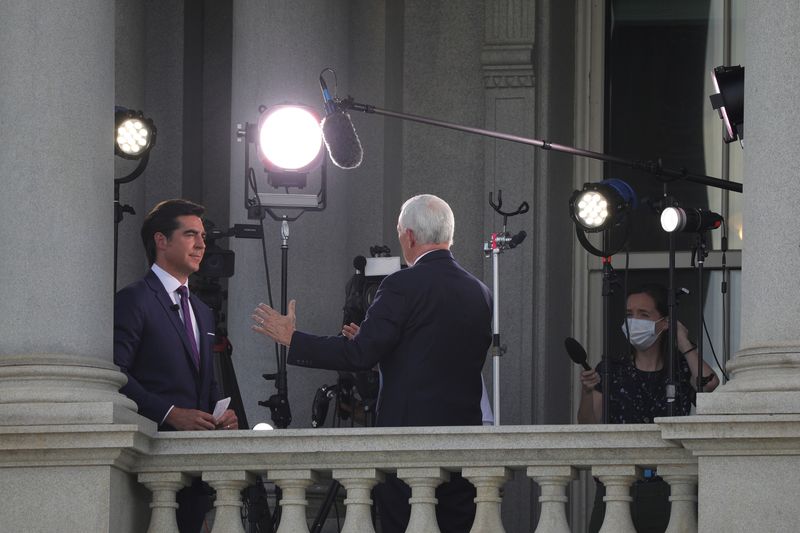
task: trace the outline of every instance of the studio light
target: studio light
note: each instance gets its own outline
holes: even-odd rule
[[[121,107],[115,107],[115,155],[127,159],[140,159],[147,155],[154,145],[156,138],[156,128],[151,118],[145,118],[141,111],[136,111]]]
[[[690,208],[668,207],[663,210],[660,218],[662,229],[667,232],[702,232],[718,228],[722,225],[723,217],[717,213],[702,209]]]
[[[638,201],[636,196],[630,185],[620,179],[609,179],[596,183],[586,183],[582,190],[575,190],[570,199],[570,215],[579,228],[587,232],[595,232],[610,228],[619,223],[628,210],[637,207]]]
[[[267,172],[270,184],[276,187],[304,187],[306,183],[306,174],[320,165],[324,156],[323,143],[319,117],[310,107],[293,105],[277,105],[265,109],[260,115],[257,127],[257,154]]]
[[[724,142],[729,143],[737,139],[743,142],[743,134],[744,82],[744,67],[740,66],[727,67],[719,66],[712,70],[711,75],[716,93],[709,96],[713,109],[718,111],[724,125],[723,136]]]

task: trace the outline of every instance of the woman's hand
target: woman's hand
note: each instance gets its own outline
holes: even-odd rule
[[[688,328],[679,321],[677,321],[677,332],[676,339],[677,345],[679,352],[683,355],[693,350],[696,346],[689,340],[688,333]]]
[[[582,386],[582,390],[584,394],[591,394],[595,390],[595,386],[600,383],[600,375],[593,369],[591,370],[582,371],[580,375],[580,379]]]

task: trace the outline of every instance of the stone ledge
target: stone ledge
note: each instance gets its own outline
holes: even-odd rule
[[[689,417],[660,418],[655,421],[661,429],[665,439],[679,441],[696,455],[800,455],[800,415],[774,414],[776,415],[700,415]]]

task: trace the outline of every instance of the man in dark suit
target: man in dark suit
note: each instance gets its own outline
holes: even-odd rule
[[[382,376],[382,386],[379,398],[377,422],[378,426],[431,426],[480,425],[482,421],[480,404],[482,388],[481,371],[491,339],[492,302],[488,287],[457,264],[449,250],[452,243],[454,224],[453,214],[446,202],[433,195],[420,195],[410,199],[403,205],[398,221],[398,237],[408,268],[392,274],[384,279],[355,337],[320,337],[295,330],[295,301],[290,302],[286,316],[262,304],[255,310],[253,329],[290,348],[288,362],[295,365],[334,370],[366,370],[378,363]],[[437,519],[443,533],[468,533],[474,516],[474,488],[457,474],[437,489]],[[390,475],[386,483],[375,489],[384,533],[403,532],[408,522],[410,488]]]
[[[129,379],[120,391],[136,402],[140,413],[158,424],[160,430],[196,430],[237,429],[238,422],[234,411],[228,410],[216,421],[211,413],[220,396],[214,375],[212,348],[215,326],[211,310],[195,296],[189,293],[187,283],[189,275],[198,270],[205,250],[205,232],[201,218],[205,208],[189,201],[176,199],[159,203],[145,218],[141,232],[142,239],[151,268],[144,278],[120,290],[115,297],[114,326],[114,362]],[[178,524],[181,532],[197,533],[202,523],[208,498],[199,482],[178,493]]]

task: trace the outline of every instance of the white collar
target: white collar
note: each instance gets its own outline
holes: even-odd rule
[[[176,278],[154,263],[151,268],[151,269],[159,279],[168,294],[174,299],[173,295],[179,287],[183,285]]]

